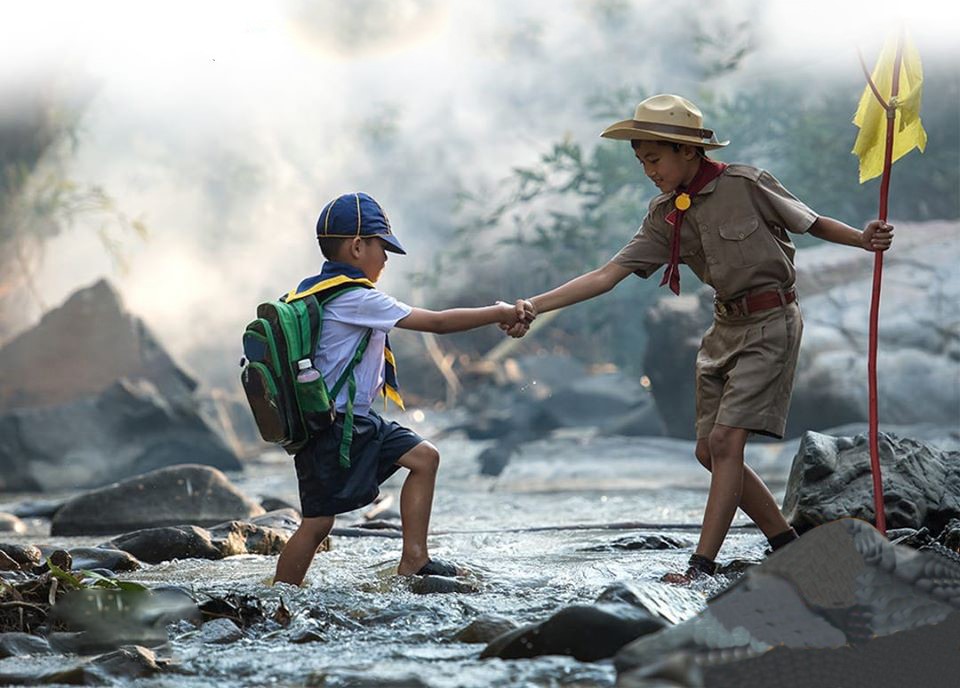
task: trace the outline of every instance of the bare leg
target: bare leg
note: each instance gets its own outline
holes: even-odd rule
[[[329,516],[310,518],[304,518],[297,530],[290,538],[286,544],[278,560],[274,583],[282,582],[300,586],[318,548],[329,534],[334,524],[334,517]]]
[[[743,472],[743,487],[739,506],[761,530],[768,539],[789,530],[790,526],[779,509],[771,492],[756,473],[744,463]],[[695,452],[698,460],[707,470],[713,470],[708,438],[698,440]]]
[[[696,553],[711,560],[715,560],[740,502],[743,491],[744,462],[743,451],[748,435],[748,430],[716,424],[708,439],[712,465],[712,475],[708,498],[705,509],[701,533]]]
[[[427,538],[437,472],[439,465],[439,453],[433,445],[424,441],[402,456],[396,463],[410,470],[401,490],[400,506],[403,534],[403,549],[398,569],[399,575],[413,575],[428,562]]]

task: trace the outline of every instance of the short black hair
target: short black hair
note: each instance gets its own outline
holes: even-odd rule
[[[692,144],[682,144],[675,142],[655,140],[654,143],[663,146],[671,146],[674,152],[679,152],[682,145],[694,145]],[[705,158],[706,154],[704,148],[701,146],[694,146],[698,157]],[[637,139],[632,139],[630,143],[635,152],[638,144],[643,142],[645,140]]]
[[[341,237],[319,236],[317,238],[321,253],[327,260],[336,260],[340,251],[341,247],[343,243],[353,239],[350,237]]]

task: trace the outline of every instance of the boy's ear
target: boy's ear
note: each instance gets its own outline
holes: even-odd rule
[[[359,237],[355,237],[350,240],[349,249],[350,255],[354,258],[359,258],[362,251],[362,246],[363,240]]]
[[[697,152],[696,147],[688,144],[682,144],[681,152],[685,160],[692,160],[697,157]]]

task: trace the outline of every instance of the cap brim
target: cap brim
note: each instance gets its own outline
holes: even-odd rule
[[[391,234],[378,234],[379,238],[383,239],[386,243],[385,249],[389,251],[403,255],[406,255],[406,252],[397,238]]]
[[[639,128],[634,120],[625,120],[615,123],[606,128],[600,135],[601,137],[618,140],[643,140],[660,141],[698,146],[708,150],[720,148],[728,145],[729,141],[707,143],[698,138],[679,135],[658,133]]]

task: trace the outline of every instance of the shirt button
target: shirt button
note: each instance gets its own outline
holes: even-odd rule
[[[745,235],[744,234],[743,232],[740,232],[738,236],[739,236],[740,239],[743,239]]]
[[[715,264],[718,262],[716,258],[712,256],[709,256],[708,258],[708,262],[711,264]]]

